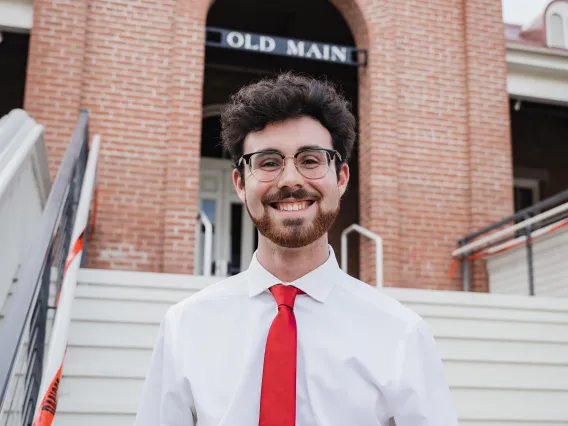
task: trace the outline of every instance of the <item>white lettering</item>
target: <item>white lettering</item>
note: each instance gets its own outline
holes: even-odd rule
[[[328,45],[324,45],[323,48],[323,57],[325,60],[329,60],[330,58],[330,46]]]
[[[236,48],[240,48],[244,45],[245,41],[243,36],[241,33],[235,32],[230,32],[227,36],[227,44],[231,47]]]
[[[274,50],[276,46],[276,43],[274,39],[270,37],[266,36],[261,36],[260,39],[260,51],[265,52],[270,52]]]
[[[251,34],[246,34],[245,37],[245,49],[250,50],[259,50],[259,45],[256,45],[252,44],[252,38]]]
[[[323,56],[319,49],[317,44],[313,43],[308,50],[307,54],[306,52],[306,57],[311,58],[309,57],[314,56],[318,59],[323,59]]]
[[[288,40],[287,47],[287,53],[288,55],[299,56],[303,57],[304,55],[304,42],[301,41],[296,45],[293,40]]]
[[[338,60],[342,62],[346,62],[347,60],[347,49],[344,47],[332,46],[332,58],[333,62]]]

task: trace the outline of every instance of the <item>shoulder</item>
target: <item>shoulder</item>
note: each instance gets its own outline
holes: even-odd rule
[[[341,278],[338,282],[337,288],[340,293],[339,295],[343,300],[343,302],[348,302],[353,307],[372,316],[376,320],[381,322],[386,321],[390,323],[395,324],[405,329],[419,325],[423,320],[417,313],[405,306],[395,298],[387,294],[384,289],[379,288],[372,286],[341,271]]]

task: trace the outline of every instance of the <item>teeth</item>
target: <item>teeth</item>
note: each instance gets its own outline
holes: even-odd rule
[[[299,202],[297,203],[277,203],[277,208],[282,211],[295,211],[304,209],[308,207],[309,206],[309,202]]]

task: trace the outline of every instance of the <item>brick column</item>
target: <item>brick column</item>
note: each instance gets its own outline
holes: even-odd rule
[[[193,273],[195,245],[195,228],[198,204],[200,151],[202,112],[202,93],[205,45],[205,26],[209,0],[199,1],[178,0],[174,20],[173,46],[171,52],[168,131],[166,165],[166,177],[164,195],[164,215],[163,271],[170,273]]]
[[[75,126],[81,106],[81,94],[85,48],[87,9],[87,0],[34,0],[34,17],[30,40],[24,108],[36,121],[45,126],[45,132],[51,178],[55,176]]]
[[[101,134],[101,148],[98,178],[98,207],[97,226],[88,250],[88,268],[161,272],[163,268],[164,212],[167,142],[169,110],[171,45],[176,0],[151,1],[91,0],[88,5],[87,40],[83,90],[83,103],[92,113],[91,132]]]
[[[395,7],[393,2],[380,0],[368,2],[348,0],[334,0],[334,4],[342,13],[352,30],[357,46],[368,50],[369,62],[367,67],[360,69],[359,78],[359,159],[359,223],[364,227],[380,235],[384,243],[384,281],[386,285],[397,285],[399,281],[401,254],[399,240],[400,223],[399,204],[399,163],[398,159],[396,78],[395,23]],[[375,284],[375,243],[361,236],[360,243],[360,278],[370,284]]]
[[[477,230],[513,213],[513,193],[512,150],[510,136],[509,104],[506,83],[506,51],[501,7],[501,3],[490,0],[467,0],[465,8],[467,69],[470,161],[471,221],[470,231]],[[483,261],[478,261],[474,269],[474,278],[472,290],[487,291],[487,277]]]
[[[428,2],[396,1],[397,103],[397,126],[399,170],[400,235],[401,274],[398,286],[449,290],[459,288],[459,278],[450,279],[448,273],[451,263],[451,253],[459,236],[466,232],[469,222],[469,197],[467,117],[467,82],[464,45],[463,0],[433,0]]]

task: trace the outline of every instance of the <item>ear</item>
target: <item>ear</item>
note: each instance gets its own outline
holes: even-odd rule
[[[345,191],[346,191],[349,180],[350,174],[349,166],[345,163],[342,163],[341,165],[339,174],[338,179],[338,185],[340,198],[344,195]]]
[[[234,186],[237,192],[237,194],[243,203],[246,203],[246,198],[244,181],[239,172],[237,169],[233,169],[232,177]]]

